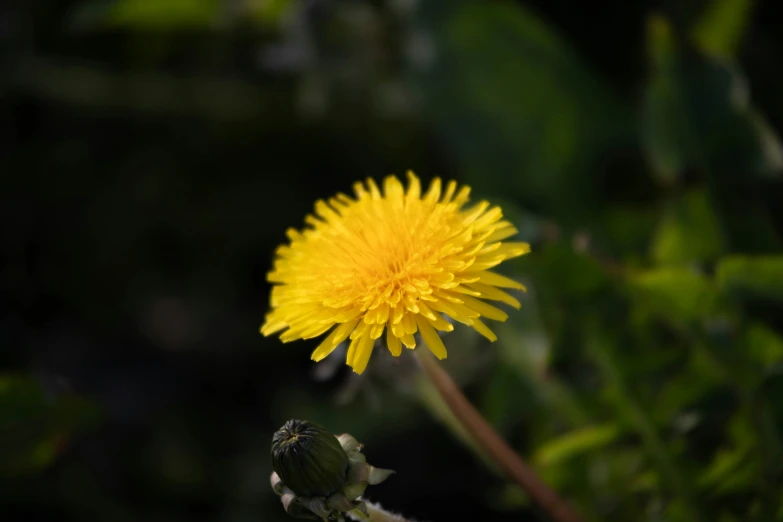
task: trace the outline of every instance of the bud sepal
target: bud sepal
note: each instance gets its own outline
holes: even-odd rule
[[[290,420],[274,434],[272,448],[273,472],[270,480],[273,491],[280,496],[286,512],[296,518],[334,522],[342,522],[346,512],[357,511],[366,515],[367,507],[361,499],[368,485],[376,485],[386,480],[394,471],[367,465],[366,458],[361,452],[363,446],[352,435],[344,434],[336,437],[321,426],[305,421]]]

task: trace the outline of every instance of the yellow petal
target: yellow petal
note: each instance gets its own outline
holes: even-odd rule
[[[453,302],[449,304],[455,312],[455,315],[449,315],[453,319],[464,324],[472,326],[473,320],[477,318],[481,315],[479,312],[468,307],[463,304],[453,303]]]
[[[415,318],[415,314],[410,313],[406,313],[403,318],[402,323],[406,334],[415,334],[417,330]]]
[[[324,324],[316,324],[304,331],[301,335],[301,339],[309,339],[317,337],[325,332],[335,325],[332,323],[326,323]]]
[[[415,337],[411,334],[405,333],[401,338],[402,343],[408,348],[413,350],[416,346]]]
[[[477,230],[485,228],[493,224],[498,221],[502,218],[502,210],[498,207],[493,207],[475,221],[474,225]]]
[[[513,236],[519,232],[517,230],[511,223],[503,221],[496,225],[500,225],[484,240],[489,243],[500,241]]]
[[[496,252],[497,255],[503,255],[505,259],[509,259],[521,256],[530,252],[530,246],[528,243],[520,242],[502,242],[500,248]]]
[[[402,338],[405,334],[405,328],[402,321],[398,322],[400,323],[394,323],[391,325],[391,329],[396,337]]]
[[[379,190],[375,182],[372,178],[368,178],[366,182],[373,200],[377,200],[381,199],[381,195]]]
[[[452,316],[456,313],[453,307],[444,300],[436,297],[436,300],[429,304],[430,308],[437,311],[444,313],[450,316]]]
[[[463,299],[465,303],[465,306],[478,312],[483,316],[498,321],[504,321],[508,319],[508,315],[501,310],[478,299],[475,299],[469,296],[464,296]]]
[[[346,358],[346,362],[349,366],[353,367],[355,357],[356,357],[357,348],[360,341],[364,337],[359,336],[355,337],[352,337],[347,353]]]
[[[420,199],[420,195],[421,191],[420,183],[418,178],[410,169],[407,173],[407,175],[409,182],[408,190],[406,194],[406,201],[409,202]]]
[[[270,318],[267,318],[267,322],[261,326],[260,331],[264,336],[268,336],[278,332],[286,328],[288,325],[285,321],[279,320],[270,320]]]
[[[387,176],[384,180],[383,188],[385,197],[392,201],[401,202],[404,194],[404,189],[402,185],[396,176]]]
[[[354,328],[358,321],[357,319],[340,325],[332,331],[330,335],[326,337],[322,343],[314,350],[310,358],[316,362],[320,361],[330,354],[339,344],[341,342],[345,340]]]
[[[454,203],[460,207],[464,205],[469,199],[471,188],[468,186],[463,186],[457,194],[454,199]]]
[[[503,302],[512,306],[517,309],[521,308],[521,303],[515,298],[507,293],[500,290],[492,286],[480,283],[472,283],[467,286],[481,293],[480,297],[484,299],[489,299]]]
[[[394,324],[398,324],[403,318],[405,310],[404,306],[398,306],[400,305],[396,306],[392,309],[392,323]]]
[[[439,314],[435,313],[432,318],[428,318],[431,325],[440,331],[449,332],[453,331],[454,327]]]
[[[442,203],[450,203],[456,189],[457,183],[452,180],[448,182],[445,193],[443,196]]]
[[[478,332],[492,342],[496,341],[497,337],[482,321],[478,319],[474,319],[474,324],[472,325],[476,330]]]
[[[511,288],[523,290],[526,290],[523,285],[507,277],[488,271],[479,273],[479,282],[489,285],[504,288]]]
[[[462,219],[462,223],[464,227],[472,223],[482,215],[490,205],[487,201],[482,201],[467,210],[463,212]]]
[[[447,355],[446,349],[440,337],[432,326],[428,322],[423,316],[417,316],[416,319],[421,335],[431,352],[439,359],[444,359]]]
[[[364,336],[360,338],[355,352],[353,360],[350,364],[355,373],[360,374],[364,372],[369,361],[372,352],[374,340],[370,335],[365,334]]]
[[[424,202],[431,205],[437,203],[440,198],[441,192],[441,180],[436,176],[432,181],[428,190],[424,198]]]
[[[389,316],[390,309],[388,304],[384,302],[376,309],[376,323],[386,323]]]
[[[370,327],[369,331],[369,335],[373,340],[377,339],[381,336],[383,332],[385,327],[385,323],[376,323]]]
[[[432,320],[436,320],[436,317],[434,313],[427,305],[420,301],[418,304],[419,306],[421,316],[422,315],[428,319]]]
[[[357,182],[353,184],[353,188],[358,200],[360,200],[365,199],[368,195],[362,182]]]
[[[464,272],[471,273],[485,271],[498,265],[508,258],[504,255],[494,253],[488,256],[477,257],[469,269]]]
[[[449,290],[452,292],[459,293],[477,297],[481,295],[479,292],[468,287],[460,285]]]
[[[368,325],[364,321],[360,321],[356,327],[350,335],[350,340],[354,340],[362,336],[367,329]]]
[[[390,326],[386,331],[386,336],[387,346],[392,355],[396,357],[400,355],[402,350],[400,338],[394,335]]]

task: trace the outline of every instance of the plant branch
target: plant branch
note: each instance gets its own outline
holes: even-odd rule
[[[540,479],[532,468],[506,443],[462,393],[456,384],[427,351],[417,349],[414,353],[424,371],[431,380],[451,410],[465,428],[505,474],[515,482],[556,522],[582,522],[582,518],[561,498]]]

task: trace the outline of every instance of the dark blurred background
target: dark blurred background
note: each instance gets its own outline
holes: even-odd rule
[[[268,485],[270,436],[287,418],[307,418],[359,438],[371,463],[398,471],[388,482],[367,491],[370,498],[420,520],[545,520],[520,490],[508,484],[471,448],[409,357],[395,359],[377,350],[365,375],[354,376],[339,353],[316,366],[308,360],[315,341],[285,344],[257,333],[269,301],[265,275],[287,227],[300,227],[315,200],[350,190],[352,181],[413,169],[426,181],[437,175],[472,185],[475,195],[501,205],[534,252],[503,267],[530,287],[521,310],[496,329],[501,340],[490,346],[465,328],[449,334],[447,367],[488,418],[589,521],[783,521],[783,148],[783,28],[775,1],[733,0],[646,2],[576,1],[10,0],[0,10],[0,519],[14,521],[287,521]]]

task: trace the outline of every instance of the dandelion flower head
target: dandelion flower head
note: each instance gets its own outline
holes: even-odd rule
[[[453,326],[443,315],[473,328],[492,342],[497,338],[481,319],[507,320],[507,313],[485,301],[499,301],[519,309],[519,301],[501,288],[524,289],[522,284],[489,270],[506,260],[530,252],[528,243],[502,241],[518,233],[512,223],[502,219],[502,210],[484,201],[468,207],[470,188],[450,181],[443,190],[440,180],[435,178],[423,196],[419,179],[409,171],[407,191],[395,176],[385,177],[381,190],[372,179],[354,184],[355,199],[343,194],[315,203],[315,215],[306,216],[307,229],[286,231],[290,242],[277,248],[273,269],[267,275],[272,284],[271,307],[260,332],[266,336],[280,332],[282,342],[313,338],[330,332],[312,354],[312,360],[321,361],[343,341],[350,339],[346,362],[357,373],[362,373],[368,364],[375,341],[385,333],[386,346],[394,356],[400,356],[402,345],[415,349],[417,331],[432,352],[440,359],[446,358],[446,349],[437,331],[452,332]]]

